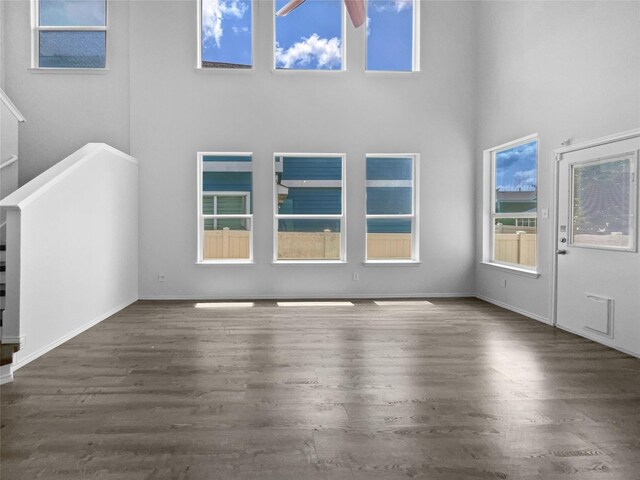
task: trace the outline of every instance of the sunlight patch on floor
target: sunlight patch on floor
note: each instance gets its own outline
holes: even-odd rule
[[[340,302],[322,301],[294,301],[290,302],[277,302],[278,307],[315,307],[319,306],[323,307],[336,306],[354,306],[353,302],[344,301]]]
[[[429,305],[433,305],[431,302],[423,300],[391,300],[389,301],[374,301],[375,304],[379,306],[414,306]]]
[[[195,306],[197,308],[247,308],[254,307],[254,302],[208,302],[206,303],[196,303]]]

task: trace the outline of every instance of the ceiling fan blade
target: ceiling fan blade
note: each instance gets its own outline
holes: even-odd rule
[[[285,16],[298,7],[306,0],[290,0],[286,5],[276,12],[276,16]]]
[[[355,28],[360,27],[364,22],[366,17],[365,10],[364,0],[344,0],[345,4],[351,20]]]

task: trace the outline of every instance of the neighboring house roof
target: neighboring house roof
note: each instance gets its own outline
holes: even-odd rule
[[[22,114],[13,103],[4,91],[0,87],[0,101],[3,103],[16,119],[18,122],[22,123],[26,121],[25,117]]]
[[[527,202],[536,201],[537,195],[537,190],[530,190],[526,191],[496,191],[496,200],[499,202]]]

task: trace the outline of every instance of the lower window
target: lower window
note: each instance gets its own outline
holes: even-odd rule
[[[203,263],[233,261],[250,261],[252,257],[252,155],[243,153],[235,154],[200,153],[199,158],[199,172],[200,184],[198,200],[199,208],[199,261]]]
[[[367,155],[366,162],[366,224],[367,232],[366,255],[367,261],[395,262],[418,261],[418,247],[417,234],[418,230],[416,173],[417,169],[417,155]]]
[[[303,154],[276,154],[274,163],[275,167],[274,182],[275,238],[274,261],[345,261],[344,210],[344,155]]]

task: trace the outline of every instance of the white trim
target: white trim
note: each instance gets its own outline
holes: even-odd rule
[[[13,379],[12,365],[11,364],[7,365],[0,366],[0,385],[3,385],[12,382],[14,378]]]
[[[178,300],[201,301],[240,300],[276,300],[299,299],[360,299],[413,298],[426,298],[430,299],[445,298],[476,298],[476,295],[472,293],[409,293],[393,294],[385,293],[361,294],[353,293],[349,294],[339,293],[330,293],[326,294],[273,295],[230,295],[214,296],[192,295],[144,295],[140,296],[139,300]]]
[[[571,334],[575,335],[579,337],[583,340],[587,340],[595,343],[600,344],[613,349],[634,357],[640,358],[640,354],[637,352],[631,351],[616,345],[613,339],[604,335],[600,334],[596,337],[586,336],[597,332],[593,330],[587,329],[587,334],[583,331],[579,332],[565,326],[554,324],[557,328]]]
[[[225,72],[230,73],[251,72],[251,73],[255,72],[255,32],[256,18],[259,9],[255,8],[256,4],[255,0],[250,0],[251,18],[251,64],[250,68],[216,67],[202,67],[202,0],[197,0],[196,5],[197,12],[196,17],[197,24],[196,27],[196,39],[197,43],[196,48],[196,66],[195,68],[197,72]]]
[[[15,155],[11,155],[5,162],[1,163],[0,164],[0,170],[4,169],[17,162],[18,161],[18,157]]]
[[[11,209],[22,209],[45,192],[68,176],[72,172],[102,152],[105,151],[137,166],[139,161],[133,157],[110,146],[104,143],[88,143],[86,145],[56,164],[23,186],[0,201],[0,206]]]
[[[284,186],[290,188],[335,188],[342,187],[342,181],[338,180],[284,180],[280,183]]]
[[[366,180],[366,187],[387,187],[391,188],[396,187],[413,187],[413,180]]]
[[[547,318],[507,304],[503,302],[496,300],[480,295],[476,294],[475,297],[483,301],[490,303],[499,307],[513,312],[524,316],[538,321],[550,326],[553,326],[552,322],[550,322]]]
[[[4,91],[0,87],[0,99],[20,124],[26,122],[25,118],[15,105]]]
[[[480,262],[480,266],[487,267],[493,269],[526,277],[533,278],[540,278],[540,273],[536,271],[519,267],[514,265],[498,263],[494,262]]]
[[[577,151],[635,138],[640,136],[640,128],[635,129],[590,140],[571,145],[560,147],[554,150],[555,155],[553,211],[554,211],[553,232],[553,252],[558,241],[559,233],[559,221],[558,217],[559,211],[559,174],[560,164],[565,154]],[[553,321],[553,325],[560,327],[557,323],[557,301],[558,279],[558,254],[552,254],[552,289],[550,299],[551,313]],[[612,348],[621,349],[612,346]]]
[[[367,260],[363,262],[362,261],[363,265],[375,267],[380,266],[402,266],[400,267],[409,266],[419,266],[422,262],[414,260],[404,260],[398,259],[400,260]]]
[[[347,262],[343,260],[317,259],[319,260],[307,259],[302,260],[290,259],[273,260],[271,265],[328,265],[347,264]]]
[[[203,172],[252,172],[253,168],[252,161],[222,162],[207,162],[203,160]]]
[[[34,352],[14,363],[13,371],[17,370],[55,348],[80,334],[120,311],[138,300],[138,297],[134,297],[102,314],[90,321],[86,324],[78,328]],[[21,352],[17,352],[18,356]]]
[[[304,69],[278,68],[276,62],[276,35],[277,37],[276,27],[276,0],[272,0],[273,5],[272,14],[272,29],[271,56],[272,60],[271,65],[271,74],[313,74],[328,75],[339,74],[347,71],[347,27],[347,17],[346,7],[343,1],[341,7],[341,37],[340,41],[341,51],[341,69]],[[305,5],[302,5],[298,8],[305,8]]]
[[[101,68],[69,68],[47,67],[31,67],[27,70],[35,74],[101,74],[105,74],[109,72],[109,70],[107,67]]]
[[[420,72],[420,12],[420,7],[421,1],[417,0],[413,0],[412,11],[412,65],[411,70],[367,70],[367,59],[368,37],[365,33],[364,50],[365,59],[364,62],[364,69],[365,75],[378,76],[393,76],[412,75]],[[368,0],[365,4],[365,31],[368,27],[367,23],[369,19],[368,11],[369,5]]]

